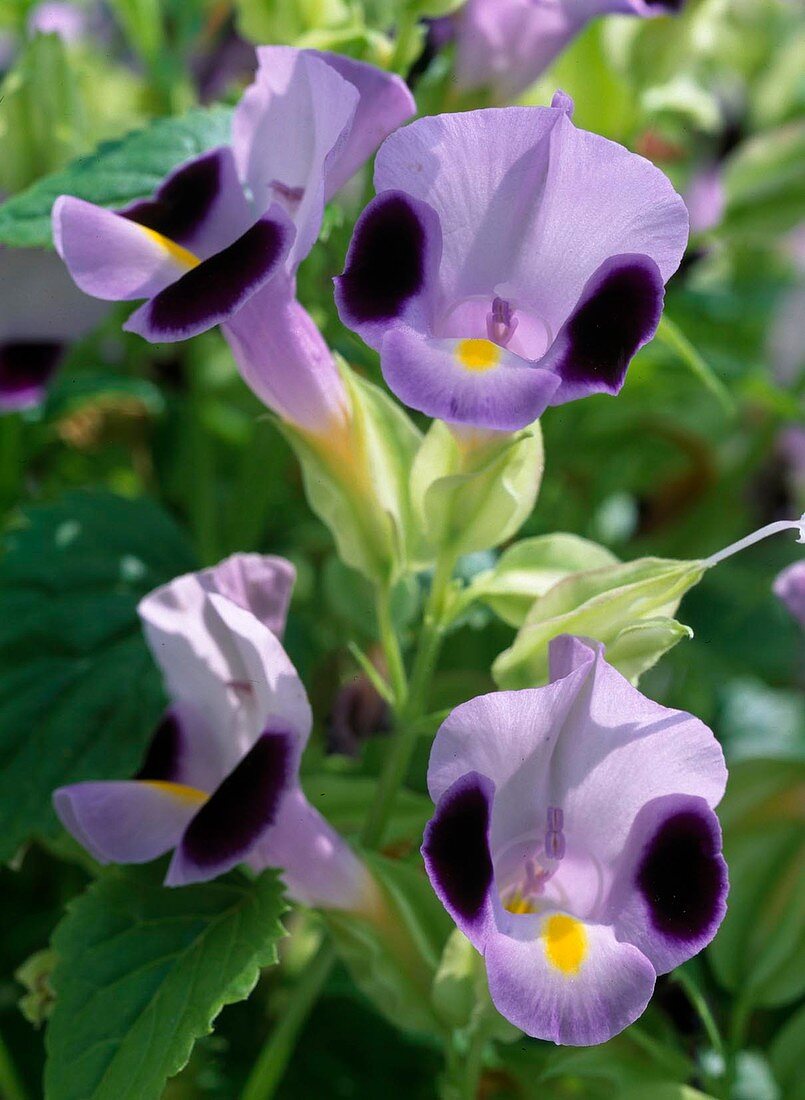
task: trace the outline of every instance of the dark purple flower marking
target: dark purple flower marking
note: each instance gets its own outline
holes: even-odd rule
[[[120,212],[127,218],[153,230],[174,241],[183,244],[192,239],[197,230],[204,224],[220,192],[221,182],[221,154],[219,150],[215,150],[192,161],[181,167],[169,176],[158,189],[153,199],[139,202]]]
[[[469,776],[456,789],[447,793],[426,830],[422,850],[431,878],[440,890],[446,903],[465,921],[474,921],[482,911],[493,880],[493,867],[488,844],[488,834],[490,809],[487,796],[476,777]]]
[[[173,711],[167,710],[163,716],[153,735],[145,756],[144,762],[134,778],[139,780],[164,781],[173,782],[178,781],[180,760],[182,745],[182,730],[178,719]]]

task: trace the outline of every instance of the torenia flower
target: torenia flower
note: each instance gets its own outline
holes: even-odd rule
[[[13,411],[39,404],[68,345],[94,327],[101,320],[106,308],[77,289],[55,255],[40,250],[0,248],[0,300],[3,304],[0,316],[0,413]]]
[[[211,879],[244,862],[255,868],[280,867],[291,896],[307,904],[339,908],[360,908],[371,904],[374,886],[362,863],[305,798],[298,781],[299,761],[311,728],[311,711],[302,685],[275,632],[283,627],[294,569],[282,559],[238,554],[212,569],[181,577],[145,597],[139,608],[149,646],[163,673],[172,704],[157,730],[140,773],[131,781],[85,782],[62,788],[54,793],[55,808],[64,825],[99,862],[144,863],[173,849],[165,884],[175,886]]]
[[[387,134],[413,112],[412,98],[399,79],[361,63],[286,47],[260,48],[258,75],[235,109],[232,147],[221,147],[186,163],[169,175],[153,197],[117,213],[66,195],[53,206],[54,242],[77,284],[87,293],[113,300],[146,299],[123,326],[153,342],[183,340],[221,323],[246,380],[262,400],[288,421],[319,433],[344,415],[346,397],[333,358],[308,315],[295,299],[294,272],[318,237],[325,202],[360,166]]]
[[[782,571],[774,581],[773,589],[774,593],[783,603],[792,615],[801,625],[805,628],[805,559],[794,563]]]
[[[485,695],[455,708],[436,735],[428,773],[429,792],[438,806],[426,830],[422,852],[433,887],[458,926],[485,958],[491,996],[500,1013],[527,1034],[563,1044],[586,1045],[604,1042],[638,1018],[648,1004],[657,975],[672,970],[711,941],[724,915],[727,880],[719,824],[713,809],[724,793],[726,773],[722,752],[711,731],[691,715],[662,707],[643,696],[605,662],[602,647],[565,635],[551,645],[551,681],[546,687]]]
[[[611,13],[622,13],[649,16],[679,11],[685,0],[469,0],[454,18],[456,45],[456,84],[464,91],[488,87],[500,98],[511,99],[531,85],[594,17]]]
[[[391,389],[408,405],[434,417],[487,429],[520,430],[547,408],[595,392],[618,393],[633,354],[653,336],[661,315],[665,282],[677,268],[686,245],[688,220],[685,206],[665,176],[649,162],[613,142],[573,127],[569,98],[558,92],[550,108],[508,107],[421,119],[387,138],[378,154],[374,178],[378,194],[358,220],[343,274],[337,279],[337,299],[343,321],[380,352],[383,373]]]

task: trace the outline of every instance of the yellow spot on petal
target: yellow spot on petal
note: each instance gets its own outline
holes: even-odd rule
[[[455,350],[456,356],[461,364],[468,370],[478,372],[484,372],[498,365],[501,354],[501,349],[489,340],[480,338],[471,338],[460,341],[457,345]]]
[[[544,942],[547,959],[553,966],[565,975],[574,975],[578,972],[587,952],[587,936],[583,923],[565,914],[553,914],[547,918],[542,927],[541,935]]]
[[[185,803],[200,805],[207,800],[207,793],[187,785],[167,781],[151,780],[143,780],[145,785],[163,792]]]
[[[199,265],[201,261],[195,254],[157,231],[142,225],[141,228],[145,234],[158,245],[178,264],[189,270]]]

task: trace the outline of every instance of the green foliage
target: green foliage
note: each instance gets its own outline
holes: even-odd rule
[[[403,410],[382,391],[344,366],[342,372],[350,396],[351,416],[346,438],[341,440],[321,439],[314,443],[307,434],[286,423],[277,424],[294,450],[301,465],[307,498],[312,509],[330,529],[342,561],[379,585],[397,581],[412,553],[407,541],[411,536],[407,479],[412,459],[420,440],[420,434]]]
[[[0,743],[4,765],[0,774],[0,850],[6,859],[33,833],[54,831],[56,822],[50,805],[53,788],[76,780],[126,777],[136,769],[164,702],[160,680],[141,634],[135,606],[144,594],[196,564],[180,532],[157,506],[146,500],[129,501],[104,492],[69,494],[57,503],[29,509],[19,526],[8,533],[0,572]]]
[[[538,422],[526,430],[511,435],[500,433],[458,433],[439,420],[432,423],[415,458],[411,474],[411,494],[416,519],[420,526],[426,555],[432,559],[440,554],[454,557],[496,546],[513,535],[531,513],[539,490],[544,460],[541,430]]]
[[[377,1010],[398,1027],[427,1034],[438,1033],[441,1027],[432,1003],[432,986],[452,923],[434,894],[421,866],[416,867],[378,855],[365,855],[383,895],[383,909],[371,920],[357,914],[335,911],[326,913],[326,921],[333,934],[338,952],[360,989],[372,1002]]]
[[[790,1003],[805,993],[805,973],[800,963],[805,951],[805,881],[801,872],[805,847],[803,828],[803,792],[805,788],[805,763],[785,760],[750,760],[733,766],[727,794],[719,810],[724,830],[724,854],[730,868],[731,887],[728,911],[718,935],[708,950],[718,981],[749,1007],[777,1007]]]
[[[575,535],[558,533],[552,535],[538,536],[516,542],[503,553],[493,569],[477,575],[465,592],[464,603],[480,600],[492,608],[498,616],[510,625],[520,627],[525,621],[536,599],[542,596],[559,581],[574,573],[617,564],[617,558],[604,547]]]
[[[229,140],[231,113],[228,109],[217,106],[205,109],[195,109],[180,117],[156,121],[146,128],[116,141],[103,144],[92,154],[74,161],[61,171],[45,176],[0,206],[0,244],[28,247],[47,247],[52,245],[50,214],[55,199],[63,194],[69,194],[106,207],[121,208],[134,201],[151,195],[167,173],[182,162]]]
[[[159,1100],[167,1078],[178,1072],[186,1063],[195,1040],[208,1033],[223,1006],[247,997],[256,983],[260,968],[277,962],[276,941],[284,934],[279,919],[285,908],[277,877],[268,871],[252,883],[233,875],[222,881],[170,890],[161,885],[162,864],[145,869],[108,871],[70,909],[51,941],[60,959],[52,978],[56,999],[47,1037],[46,1094],[49,1100]]]
[[[689,630],[671,618],[685,592],[699,582],[704,572],[704,563],[647,558],[574,573],[561,580],[535,601],[526,617],[513,645],[496,659],[492,672],[500,687],[511,688],[534,686],[548,679],[548,647],[552,638],[565,633],[581,635],[603,642],[607,647],[607,660],[634,682],[678,641],[691,634]]]

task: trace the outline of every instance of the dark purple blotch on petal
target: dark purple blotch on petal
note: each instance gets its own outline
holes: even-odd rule
[[[182,744],[182,732],[178,719],[172,711],[168,710],[163,716],[152,737],[143,764],[135,777],[137,780],[176,781],[179,775],[179,766]]]
[[[431,877],[442,893],[444,901],[464,920],[471,921],[481,913],[493,878],[493,867],[488,845],[488,834],[490,810],[487,795],[476,780],[470,779],[445,795],[426,830],[422,850]]]
[[[421,220],[406,197],[399,192],[379,195],[367,208],[357,223],[345,270],[338,280],[342,303],[353,323],[367,323],[390,320],[400,315],[406,302],[421,290],[424,280],[426,236]]]
[[[262,284],[278,262],[286,242],[287,232],[283,226],[265,217],[254,224],[232,244],[189,271],[154,297],[148,308],[148,322],[155,335],[194,334],[214,325],[231,314]]]
[[[643,263],[637,260],[612,264],[602,277],[596,273],[586,287],[580,302],[564,328],[565,348],[555,369],[565,383],[588,385],[591,389],[617,392],[622,385],[629,363],[636,352],[654,333],[662,311],[663,285],[660,273],[653,262],[646,257]]]
[[[205,868],[228,862],[241,855],[245,855],[260,835],[273,821],[290,773],[291,738],[284,733],[264,732],[249,752],[224,780],[194,817],[187,828],[182,843],[185,853],[196,865]]]
[[[675,940],[696,940],[705,934],[720,917],[726,888],[726,868],[720,853],[719,840],[710,822],[700,814],[693,811],[684,811],[667,818],[646,846],[636,874],[636,884],[648,904],[652,924],[662,935]]]
[[[64,349],[60,342],[52,341],[9,341],[0,343],[0,408],[4,398],[11,399],[43,389],[50,380],[58,365]]]
[[[190,162],[173,173],[159,188],[154,199],[139,202],[121,212],[126,218],[158,232],[172,240],[182,244],[190,239],[207,218],[220,190],[221,182],[221,152],[213,151]]]

